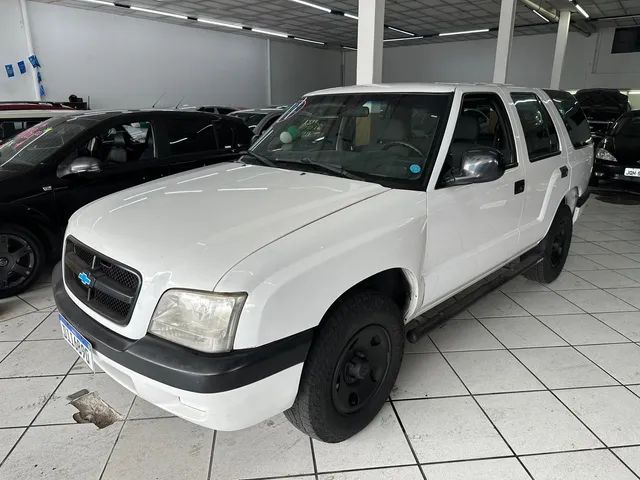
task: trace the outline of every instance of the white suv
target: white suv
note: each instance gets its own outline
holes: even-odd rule
[[[368,424],[387,399],[400,367],[406,334],[412,340],[464,303],[493,284],[505,265],[514,273],[532,266],[527,274],[548,283],[561,272],[570,246],[572,227],[587,196],[587,186],[593,162],[593,148],[584,116],[570,94],[498,85],[400,84],[346,87],[310,93],[290,108],[239,162],[218,165],[148,183],[98,200],[74,213],[67,228],[63,260],[54,273],[54,289],[64,336],[92,368],[96,365],[135,394],[189,421],[220,430],[242,429],[281,412],[302,431],[327,443],[345,440]]]

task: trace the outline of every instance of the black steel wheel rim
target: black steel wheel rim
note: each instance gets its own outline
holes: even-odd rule
[[[24,238],[19,235],[0,233],[0,289],[5,289],[18,287],[28,281],[33,273],[36,263],[36,255],[32,245]]]
[[[333,374],[332,395],[332,401],[337,411],[342,414],[353,414],[365,407],[371,399],[378,392],[388,373],[391,360],[391,340],[387,331],[382,325],[370,325],[363,328],[350,338],[340,355]]]
[[[550,258],[552,267],[557,267],[561,262],[563,258],[566,247],[567,239],[567,224],[564,220],[559,223],[558,228],[554,235],[552,239],[551,246],[551,253]]]

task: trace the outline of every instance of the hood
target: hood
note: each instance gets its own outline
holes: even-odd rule
[[[258,249],[295,230],[332,213],[388,190],[380,185],[332,176],[235,163],[225,163],[152,182],[114,194],[89,204],[74,214],[69,222],[68,233],[98,251],[139,271],[143,277],[143,289],[149,281],[162,291],[174,287],[212,290],[221,277],[234,265]]]
[[[628,110],[628,97],[617,90],[609,89],[584,89],[578,91],[575,96],[588,118],[596,120],[614,120],[624,113]]]

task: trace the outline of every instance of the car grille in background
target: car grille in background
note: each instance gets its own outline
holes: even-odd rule
[[[127,325],[131,317],[141,284],[141,276],[136,271],[113,260],[89,248],[71,237],[67,237],[64,261],[65,277],[65,283],[74,295],[87,306],[112,321],[120,325]]]

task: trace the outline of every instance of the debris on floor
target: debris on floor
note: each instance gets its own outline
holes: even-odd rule
[[[100,429],[104,428],[120,420],[124,420],[124,417],[104,401],[100,397],[97,392],[90,392],[86,389],[81,390],[68,396],[69,403],[80,410],[73,415],[73,419],[78,423],[93,423]]]

